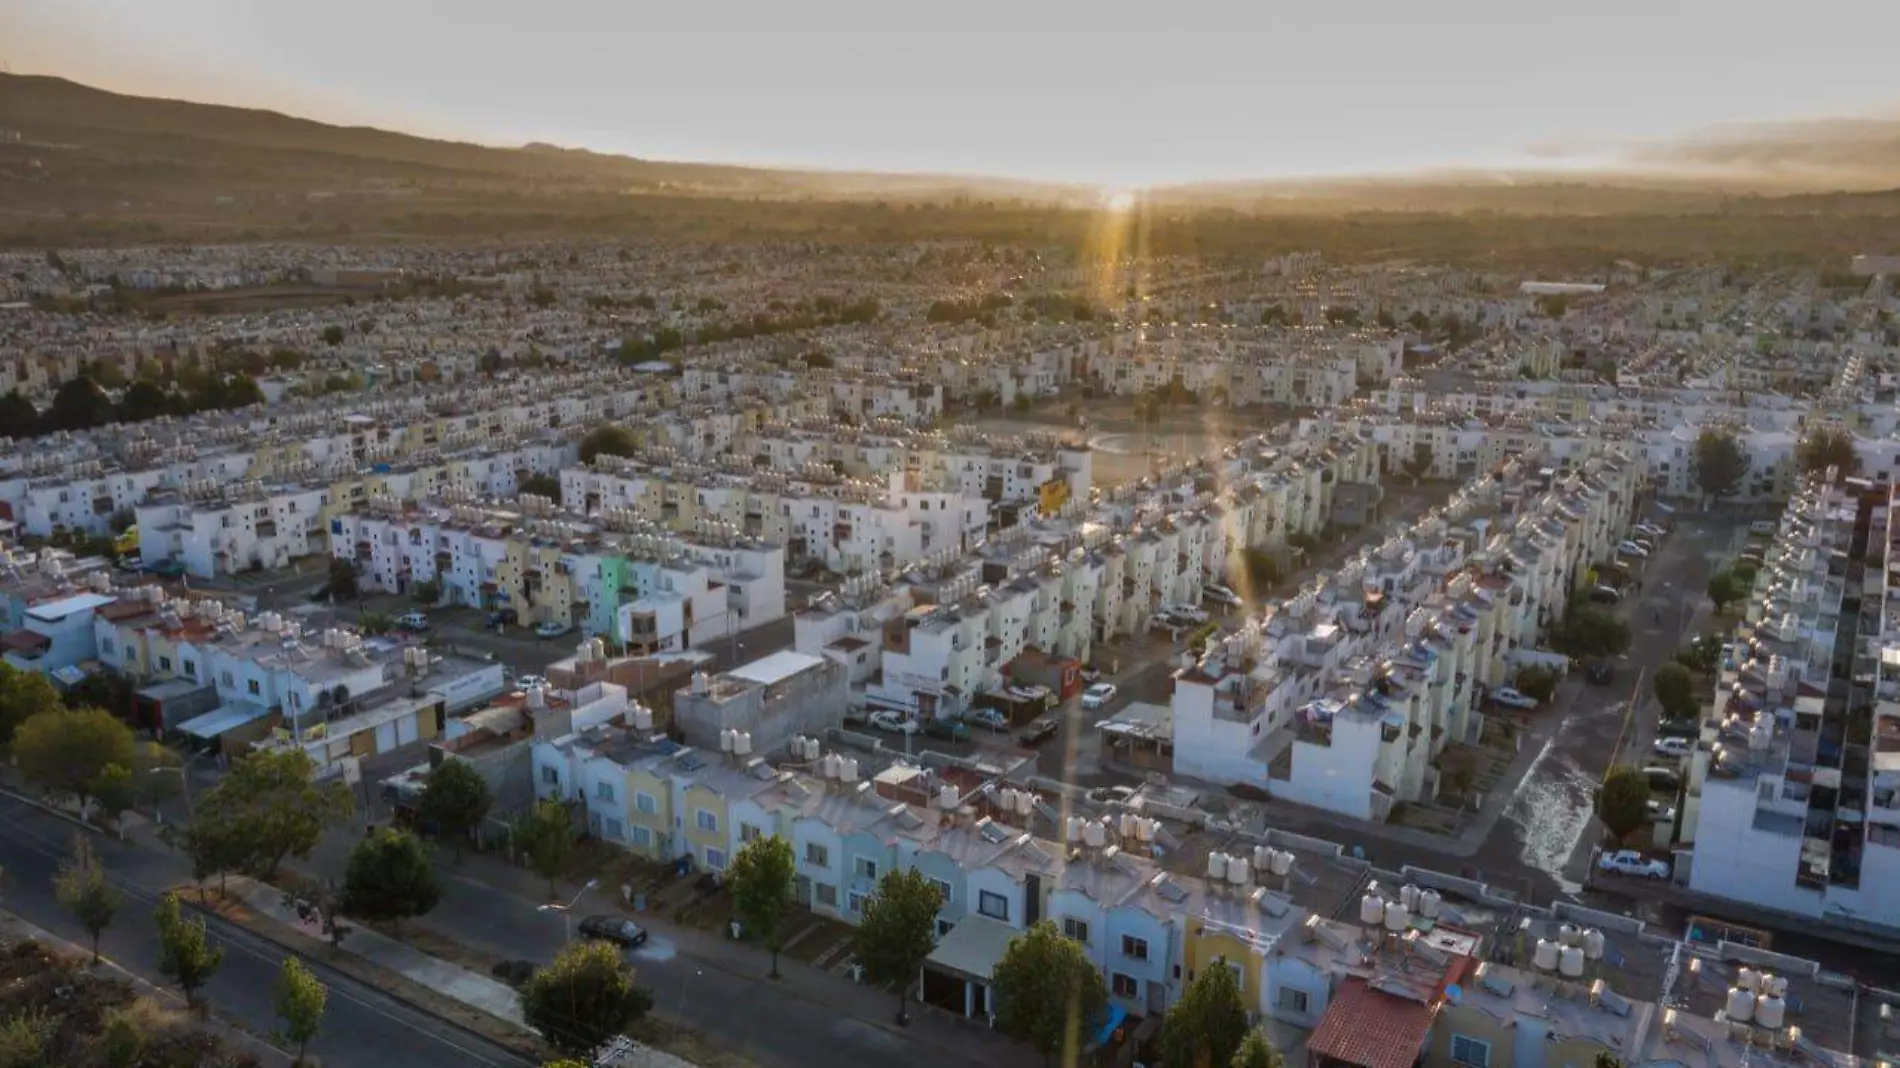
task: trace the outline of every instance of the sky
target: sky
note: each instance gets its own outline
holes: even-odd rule
[[[1624,145],[1675,137],[1720,124],[1900,112],[1900,0],[1513,0],[1253,0],[1249,3],[992,0],[765,0],[761,2],[609,0],[0,0],[0,64],[17,73],[57,74],[110,90],[272,108],[313,118],[505,145],[539,141],[652,158],[835,169],[977,174],[1131,187],[1169,183],[1598,162]]]

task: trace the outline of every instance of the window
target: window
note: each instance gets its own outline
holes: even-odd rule
[[[230,688],[235,686],[235,679],[233,674],[228,670],[221,673],[221,680],[224,687]]]
[[[196,666],[195,661],[188,659],[183,659],[181,663],[182,672],[195,678],[196,676]]]
[[[863,892],[852,891],[847,894],[847,909],[853,913],[861,913],[869,895]]]
[[[987,890],[979,892],[978,912],[985,917],[1007,922],[1009,918],[1009,900],[1002,895]]]
[[[1121,951],[1123,956],[1138,960],[1147,960],[1149,956],[1149,946],[1147,940],[1124,934],[1121,941]]]
[[[1452,1061],[1457,1064],[1471,1066],[1471,1068],[1488,1068],[1490,1051],[1490,1043],[1463,1035],[1455,1034],[1451,1038],[1450,1054]]]
[[[624,826],[621,820],[609,818],[602,821],[602,835],[611,840],[624,840]]]
[[[837,901],[837,888],[830,884],[819,883],[814,885],[817,903],[828,907],[836,907]]]
[[[1277,1008],[1283,1011],[1295,1014],[1304,1015],[1309,1012],[1309,996],[1306,991],[1282,985],[1278,990],[1275,1002]]]
[[[941,903],[946,906],[952,901],[952,887],[949,882],[932,877],[928,881],[939,890]]]
[[[954,926],[954,922],[941,919],[937,921],[937,937],[940,939],[948,935]]]
[[[559,783],[560,777],[558,769],[553,766],[544,766],[541,770],[541,777],[544,784],[554,785]]]
[[[629,839],[635,846],[646,848],[650,847],[652,843],[652,832],[649,828],[636,824],[631,827]]]
[[[1139,982],[1134,977],[1121,973],[1112,973],[1111,978],[1111,991],[1114,996],[1127,999],[1133,999],[1139,997]]]
[[[857,876],[871,880],[876,880],[878,876],[878,867],[876,861],[863,857],[856,857],[854,863],[854,871]]]
[[[710,870],[723,872],[728,864],[725,852],[708,846],[704,851],[704,857],[706,865]]]
[[[261,695],[261,687],[259,681],[255,679],[247,680],[247,688],[250,695]]]
[[[595,795],[598,800],[612,802],[615,798],[615,792],[612,782],[601,781],[596,783]]]
[[[1071,917],[1065,917],[1062,921],[1062,932],[1065,937],[1081,942],[1088,942],[1089,930],[1087,922]]]
[[[696,811],[696,827],[703,832],[716,832],[718,828],[718,823],[716,815],[708,810],[701,809]]]
[[[808,843],[805,852],[805,861],[809,864],[822,867],[828,866],[828,851],[825,846],[814,843]]]
[[[762,833],[761,829],[752,825],[742,823],[740,829],[740,839],[742,844],[747,844],[761,837]]]
[[[159,666],[161,671],[171,671],[171,661],[169,657],[161,656],[159,659]]]
[[[636,810],[642,814],[657,814],[657,799],[652,795],[636,792]]]

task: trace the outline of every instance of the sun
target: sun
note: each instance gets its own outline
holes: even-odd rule
[[[1103,208],[1112,213],[1121,214],[1129,212],[1135,205],[1136,199],[1134,193],[1124,190],[1109,190],[1103,192],[1101,200]]]

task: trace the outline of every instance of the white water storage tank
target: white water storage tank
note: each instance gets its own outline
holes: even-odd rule
[[[1359,917],[1361,924],[1369,926],[1377,926],[1382,922],[1386,906],[1384,899],[1376,892],[1369,892],[1362,897]]]
[[[1761,976],[1756,970],[1748,967],[1743,967],[1738,970],[1736,986],[1744,990],[1754,992],[1758,990]]]
[[[1263,845],[1258,845],[1254,847],[1252,855],[1254,869],[1264,872],[1269,870],[1274,852],[1270,847]]]
[[[736,731],[735,735],[734,754],[740,756],[749,756],[752,751],[752,737],[749,731]]]
[[[735,729],[727,728],[720,731],[719,742],[720,750],[725,753],[732,753],[736,745],[736,737],[738,733]]]
[[[1603,959],[1606,943],[1605,937],[1600,930],[1592,928],[1587,931],[1584,936],[1583,946],[1586,958],[1592,961],[1597,961]]]
[[[1420,896],[1420,912],[1425,918],[1436,920],[1442,913],[1442,897],[1436,890],[1428,889],[1422,892]]]
[[[1776,997],[1785,997],[1787,993],[1789,984],[1786,978],[1781,976],[1764,976],[1762,991]]]
[[[957,788],[951,785],[947,785],[940,788],[938,792],[938,804],[942,809],[951,810],[957,808],[960,802],[960,794]]]
[[[1103,823],[1091,820],[1086,822],[1084,828],[1084,843],[1091,848],[1102,848],[1107,842],[1107,830]]]
[[[1579,946],[1573,946],[1562,947],[1560,958],[1560,970],[1562,975],[1569,978],[1576,978],[1581,977],[1584,971],[1585,957],[1583,949]]]
[[[1212,852],[1207,859],[1207,878],[1210,882],[1225,879],[1227,866],[1227,857],[1224,853]]]
[[[1781,1027],[1785,1017],[1786,1002],[1783,998],[1765,993],[1757,1001],[1755,1007],[1755,1022],[1762,1027],[1773,1030]]]
[[[1571,946],[1578,944],[1579,929],[1572,924],[1562,924],[1559,930],[1559,941],[1562,946]]]
[[[1065,824],[1065,838],[1070,844],[1078,843],[1082,840],[1083,832],[1082,827],[1083,821],[1080,817],[1068,817]]]
[[[1017,793],[1017,812],[1025,816],[1029,815],[1034,811],[1036,796],[1032,791],[1024,790]]]
[[[1120,815],[1118,822],[1118,835],[1125,839],[1133,839],[1136,835],[1136,829],[1140,818],[1131,813],[1125,812]]]
[[[1408,927],[1411,917],[1410,910],[1401,902],[1396,902],[1388,905],[1384,914],[1384,927],[1391,932],[1402,932]]]
[[[1229,883],[1238,886],[1243,886],[1251,882],[1251,869],[1246,858],[1241,856],[1231,856],[1228,863],[1227,874]]]
[[[638,730],[645,731],[651,730],[653,723],[652,710],[644,705],[635,705],[632,711],[633,726]]]
[[[859,773],[859,763],[857,759],[847,757],[841,759],[839,771],[839,779],[845,783],[853,783],[857,781]]]
[[[1725,1010],[1730,1022],[1745,1023],[1752,1021],[1755,1005],[1755,997],[1750,991],[1740,986],[1731,987],[1727,995]]]
[[[1549,940],[1539,938],[1535,946],[1532,964],[1539,970],[1546,972],[1553,972],[1557,969],[1560,946]]]
[[[1295,858],[1294,854],[1289,851],[1277,850],[1271,852],[1270,861],[1270,871],[1276,876],[1285,876],[1291,873]]]
[[[838,777],[842,758],[836,753],[831,753],[824,756],[820,764],[821,777],[828,779],[834,779]]]
[[[1408,910],[1416,911],[1418,907],[1419,888],[1415,885],[1409,883],[1402,886],[1400,894],[1400,903]]]

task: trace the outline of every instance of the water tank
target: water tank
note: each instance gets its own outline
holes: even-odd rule
[[[1788,982],[1786,978],[1781,976],[1765,976],[1762,991],[1776,997],[1785,997],[1788,990]]]
[[[1419,905],[1421,914],[1424,918],[1436,920],[1442,914],[1442,897],[1436,890],[1426,889],[1421,893]]]
[[[1596,961],[1603,959],[1606,942],[1605,937],[1601,931],[1593,928],[1585,932],[1583,943],[1583,947],[1587,960]]]
[[[728,727],[720,732],[719,741],[720,750],[725,753],[731,753],[735,750],[738,731]]]
[[[641,731],[651,730],[653,723],[653,715],[651,709],[643,705],[635,705],[632,710],[632,720],[634,728]]]
[[[839,776],[840,781],[846,783],[855,783],[859,776],[859,761],[855,758],[845,757],[840,759]]]
[[[1410,911],[1418,910],[1419,888],[1415,885],[1408,883],[1401,887],[1399,899],[1404,908]]]
[[[690,693],[697,695],[705,695],[710,693],[711,689],[710,677],[703,671],[694,673],[691,680]]]
[[[951,785],[946,785],[939,788],[937,795],[937,802],[940,808],[947,810],[955,809],[960,803],[960,793],[956,787]]]
[[[1291,873],[1295,858],[1294,854],[1289,851],[1270,851],[1269,869],[1274,876],[1285,876]]]
[[[1748,990],[1737,985],[1728,991],[1725,1008],[1726,1015],[1732,1022],[1747,1023],[1753,1019],[1755,1007],[1755,996]]]
[[[1584,971],[1585,955],[1581,946],[1573,945],[1562,948],[1560,956],[1560,970],[1562,975],[1569,978],[1576,978],[1581,977]]]
[[[1108,834],[1107,827],[1101,822],[1091,820],[1084,823],[1084,841],[1087,846],[1099,849],[1106,845]]]
[[[1228,858],[1226,854],[1219,852],[1213,852],[1208,855],[1207,862],[1207,879],[1211,882],[1225,880],[1228,863]]]
[[[1068,843],[1075,844],[1081,842],[1083,833],[1082,826],[1084,821],[1077,817],[1068,817],[1065,823],[1065,838]]]
[[[1764,994],[1758,998],[1755,1004],[1755,1022],[1764,1028],[1779,1029],[1782,1025],[1785,1017],[1786,1001],[1781,997],[1770,994]]]
[[[1244,886],[1251,882],[1252,868],[1247,859],[1242,856],[1230,856],[1227,869],[1227,879],[1229,883],[1238,886]]]
[[[1578,944],[1580,932],[1576,926],[1569,924],[1562,924],[1559,929],[1559,944],[1567,947]]]
[[[1017,813],[1028,817],[1035,809],[1036,795],[1029,790],[1019,791],[1017,798]]]
[[[1557,970],[1560,948],[1555,942],[1539,938],[1535,946],[1532,964],[1539,970],[1546,972],[1553,972]]]
[[[837,753],[826,754],[820,764],[821,777],[828,779],[834,779],[839,776],[842,759]]]
[[[544,687],[534,686],[529,688],[526,695],[528,708],[535,710],[540,710],[546,707]]]
[[[752,751],[752,737],[749,731],[736,731],[735,735],[733,753],[738,756],[749,756]]]
[[[1016,798],[1016,791],[1012,788],[1005,787],[998,794],[996,798],[996,804],[1002,811],[1011,813],[1015,812]]]
[[[1138,827],[1138,839],[1145,843],[1153,841],[1159,828],[1158,820],[1143,817]]]
[[[1396,933],[1404,931],[1409,926],[1412,916],[1411,910],[1406,907],[1402,902],[1393,902],[1388,904],[1384,914],[1384,926],[1390,932]]]
[[[1124,839],[1131,839],[1135,837],[1137,832],[1136,828],[1141,818],[1131,813],[1125,812],[1120,814],[1118,821],[1118,835]]]
[[[1754,969],[1747,967],[1743,967],[1738,970],[1736,986],[1752,993],[1759,990],[1761,975]]]
[[[1368,893],[1362,897],[1360,908],[1359,919],[1363,925],[1376,926],[1382,922],[1386,906],[1384,899],[1376,893]]]

